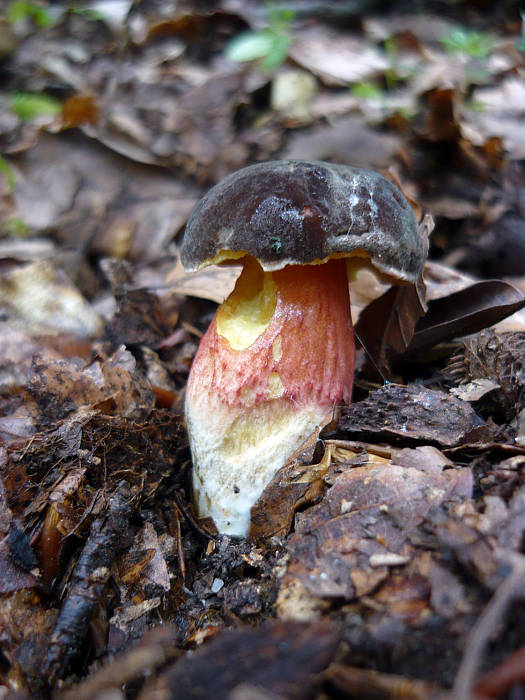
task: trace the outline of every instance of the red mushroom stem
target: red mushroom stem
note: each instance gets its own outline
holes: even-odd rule
[[[191,370],[187,388],[186,413],[194,462],[194,488],[199,514],[213,517],[219,531],[237,535],[247,535],[251,508],[276,472],[341,401],[351,402],[355,355],[345,260],[337,258],[318,265],[292,265],[273,272],[264,272],[256,260],[248,255],[235,288],[218,312],[202,340]]]

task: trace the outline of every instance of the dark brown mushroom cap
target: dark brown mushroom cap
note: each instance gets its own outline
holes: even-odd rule
[[[412,209],[400,191],[389,181],[377,173],[344,165],[296,160],[282,160],[261,163],[244,168],[230,175],[216,185],[202,198],[188,221],[181,250],[182,264],[191,271],[216,261],[220,251],[231,251],[238,258],[241,250],[257,258],[265,270],[277,270],[289,264],[305,264],[323,260],[336,254],[361,255],[368,257],[377,269],[400,280],[415,282],[421,274],[426,252]]]

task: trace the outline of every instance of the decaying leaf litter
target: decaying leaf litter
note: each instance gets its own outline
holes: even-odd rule
[[[491,8],[475,3],[407,6],[394,4],[301,3],[292,11],[227,0],[198,8],[163,2],[75,5],[14,2],[1,12],[0,45],[4,63],[0,114],[1,172],[1,315],[0,688],[5,696],[170,697],[519,697],[523,690],[523,562],[525,437],[524,370],[524,120],[525,66],[522,25],[517,3]],[[212,523],[196,521],[188,486],[191,463],[181,413],[186,377],[202,333],[233,284],[235,270],[219,268],[184,277],[177,254],[182,228],[195,204],[208,187],[238,167],[273,158],[329,160],[379,170],[400,184],[418,214],[435,217],[425,275],[427,314],[413,327],[412,307],[364,274],[351,289],[357,329],[370,354],[360,353],[353,401],[279,473],[254,509],[249,540],[215,536]],[[267,54],[251,62],[243,59],[261,38]]]

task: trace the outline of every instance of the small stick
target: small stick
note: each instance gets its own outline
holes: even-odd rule
[[[126,545],[126,534],[132,509],[133,495],[127,482],[120,482],[111,496],[108,509],[92,523],[89,535],[81,555],[73,571],[69,591],[58,617],[54,631],[51,637],[45,667],[48,682],[51,687],[56,680],[65,676],[71,661],[79,652],[95,607],[109,578],[115,557]]]
[[[454,683],[452,696],[454,700],[470,700],[472,696],[472,690],[476,673],[485,647],[508,606],[514,598],[523,596],[525,592],[524,584],[525,572],[525,557],[514,553],[511,560],[512,570],[499,586],[469,634],[465,643],[465,650]]]

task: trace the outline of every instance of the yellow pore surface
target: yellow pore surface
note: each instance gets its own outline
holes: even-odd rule
[[[243,350],[251,346],[270,324],[277,302],[277,287],[270,272],[265,272],[254,258],[246,256],[243,269],[232,293],[219,309],[217,315],[217,330],[229,343],[234,350]]]

